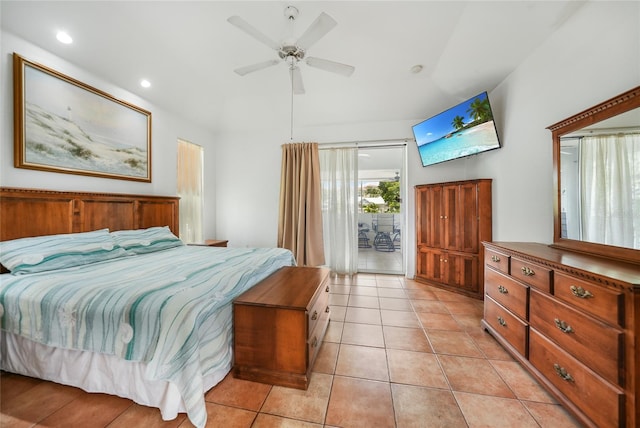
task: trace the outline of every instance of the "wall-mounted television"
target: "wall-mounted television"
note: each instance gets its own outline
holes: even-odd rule
[[[469,156],[501,147],[487,93],[483,92],[439,114],[412,126],[422,165],[426,166]]]

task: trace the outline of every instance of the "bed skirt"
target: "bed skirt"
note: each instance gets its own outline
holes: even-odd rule
[[[13,373],[46,380],[83,389],[88,392],[109,394],[129,399],[139,404],[158,408],[164,421],[175,419],[179,413],[186,413],[186,409],[177,387],[173,383],[165,381],[151,381],[144,378],[146,363],[128,361],[111,355],[52,347],[38,343],[17,335],[0,330],[0,369]],[[230,365],[203,377],[204,389],[203,394],[222,380],[231,369]]]

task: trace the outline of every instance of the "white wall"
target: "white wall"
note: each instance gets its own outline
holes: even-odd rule
[[[407,240],[407,275],[413,276],[415,268],[415,235],[413,186],[417,184],[480,178],[493,178],[493,240],[551,242],[553,229],[552,152],[551,134],[546,127],[640,84],[640,3],[632,2],[611,4],[607,2],[590,2],[585,5],[540,47],[536,52],[489,95],[503,148],[469,158],[422,168],[414,142],[410,141],[407,147],[408,159],[408,196],[405,207],[409,221],[405,236]],[[252,133],[218,136],[219,146],[215,167],[217,188],[216,210],[217,220],[216,237],[230,240],[230,246],[272,246],[276,244],[280,169],[281,144],[289,142],[289,129],[285,127]],[[329,126],[317,129],[294,129],[294,141],[332,142],[412,137],[411,128],[419,119],[399,122]],[[424,111],[425,119],[439,111]]]
[[[215,149],[213,133],[165,111],[151,104],[141,97],[126,91],[59,58],[9,33],[1,32],[0,93],[0,137],[2,141],[0,148],[0,185],[7,187],[42,188],[47,189],[161,195],[176,195],[176,167],[177,139],[181,138],[205,147],[206,165],[212,165],[215,161]],[[14,51],[29,60],[44,65],[98,89],[104,91],[117,98],[152,112],[152,183],[144,183],[131,181],[20,169],[13,166],[13,90],[12,55]],[[213,185],[207,185],[209,199],[205,207],[205,234],[215,234],[215,191]],[[207,184],[213,182],[214,176],[213,170],[205,168],[205,180]]]
[[[553,35],[513,73],[490,94],[505,147],[479,164],[478,173],[494,179],[493,240],[553,242],[553,185],[551,133],[547,127],[619,94],[640,84],[640,2],[618,2],[614,5],[603,2],[589,2],[557,32]]]
[[[282,144],[291,143],[288,124],[279,129],[266,129],[239,134],[235,133],[216,136],[220,143],[217,149],[216,170],[217,197],[216,210],[217,225],[216,236],[221,239],[229,239],[229,246],[275,246],[277,242],[277,228]],[[318,128],[294,128],[294,142],[305,142],[333,143],[359,140],[412,138],[411,125],[408,121],[398,123],[382,123],[333,126]]]

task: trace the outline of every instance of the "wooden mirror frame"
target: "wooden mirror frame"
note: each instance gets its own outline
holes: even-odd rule
[[[553,171],[554,193],[554,243],[550,246],[574,251],[598,255],[611,259],[626,261],[640,264],[640,250],[564,238],[561,235],[560,203],[561,199],[560,172],[560,136],[578,130],[636,108],[640,107],[640,85],[628,91],[548,127],[552,131],[553,147]]]

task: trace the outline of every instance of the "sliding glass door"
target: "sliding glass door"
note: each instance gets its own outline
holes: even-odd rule
[[[402,202],[405,197],[404,179],[405,145],[375,146],[358,148],[358,213],[358,272],[404,274],[405,259],[404,248],[405,217]]]

